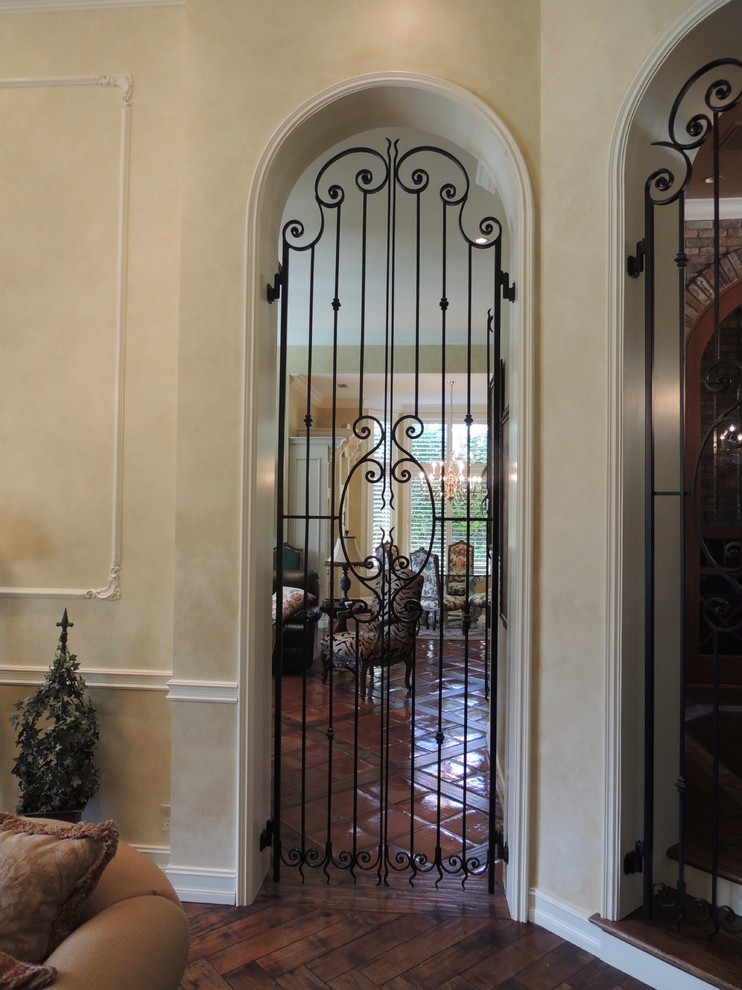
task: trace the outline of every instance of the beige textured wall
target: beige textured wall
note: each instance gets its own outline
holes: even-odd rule
[[[295,109],[326,87],[370,71],[406,70],[438,76],[462,85],[492,103],[522,143],[528,160],[535,162],[538,147],[537,46],[538,5],[532,0],[521,4],[472,0],[452,18],[448,0],[418,0],[403,5],[386,0],[372,10],[357,0],[326,0],[309,4],[294,1],[278,8],[235,0],[196,0],[188,3],[188,54],[180,357],[175,654],[178,676],[232,679],[237,676],[240,542],[239,490],[240,478],[244,304],[244,220],[250,179],[272,134]],[[174,799],[193,827],[173,835],[175,860],[232,866],[236,837],[232,822],[206,800],[201,781],[223,780],[225,789],[233,787],[237,770],[221,753],[204,747],[174,754]],[[261,410],[272,407],[272,348],[262,342],[258,400]],[[258,285],[270,280],[275,269],[275,247],[263,247]],[[273,451],[263,446],[257,474],[269,490]],[[265,578],[270,574],[270,533],[254,544],[257,557],[265,560]],[[247,662],[258,667],[267,653],[265,642],[258,642]],[[174,716],[188,722],[191,717],[185,707]],[[370,31],[370,23],[385,25],[385,31]],[[263,529],[272,524],[266,511]]]
[[[605,526],[607,338],[608,190],[610,145],[620,110],[634,80],[653,49],[692,4],[675,0],[631,0],[618,6],[604,0],[548,0],[542,6],[542,116],[540,177],[541,255],[539,418],[542,429],[537,471],[539,527],[538,573],[540,617],[536,638],[537,690],[534,720],[536,803],[541,822],[532,832],[533,880],[540,890],[585,910],[600,905],[603,838],[602,816],[606,595],[606,541]],[[580,437],[579,443],[564,444],[565,436]]]
[[[690,0],[529,0],[516,4],[506,0],[381,0],[371,9],[359,0],[295,0],[276,6],[257,0],[188,0],[187,7],[3,18],[0,49],[6,76],[130,71],[134,77],[122,600],[75,604],[75,644],[84,661],[99,667],[169,669],[181,680],[236,682],[240,674],[241,477],[243,445],[242,377],[245,364],[245,217],[250,180],[273,133],[296,108],[322,89],[365,72],[396,70],[433,74],[472,91],[494,109],[518,140],[534,181],[539,235],[536,344],[538,441],[535,476],[534,740],[531,885],[589,913],[600,907],[603,705],[605,658],[606,295],[608,155],[618,111],[641,65],[664,34],[691,5]],[[237,864],[235,814],[238,773],[265,780],[266,766],[240,767],[237,706],[176,703],[173,707],[173,862],[229,870]],[[101,812],[125,817],[128,802],[145,809],[140,826],[128,818],[134,841],[158,843],[152,819],[169,771],[167,706],[149,698],[137,723],[127,693],[110,691],[103,701],[106,724],[123,715],[120,748],[107,745],[106,761],[123,760],[123,770],[101,797]],[[1,600],[3,663],[36,664],[47,655],[57,601]],[[271,486],[270,417],[246,424],[249,438],[260,444],[257,461],[263,493]],[[271,344],[259,343],[260,400],[268,410],[272,400]],[[247,661],[251,670],[267,663],[268,644],[248,631]],[[258,270],[263,283],[273,274],[273,247],[263,246]],[[271,535],[255,542],[269,575]],[[0,775],[0,805],[9,803],[7,777]],[[263,724],[247,727],[251,746],[265,729]]]
[[[14,747],[6,716],[31,687],[8,685],[13,667],[43,668],[52,658],[59,631],[54,627],[66,605],[74,624],[69,645],[79,656],[83,670],[100,669],[113,684],[137,682],[140,688],[100,687],[91,692],[100,714],[103,785],[89,812],[118,819],[126,839],[146,845],[168,845],[168,835],[160,830],[160,805],[170,799],[170,708],[164,686],[172,666],[175,420],[182,126],[183,12],[180,8],[1,16],[0,55],[3,80],[125,74],[132,75],[128,276],[124,394],[120,601],[0,596],[0,808],[15,807],[15,781],[8,775]],[[99,588],[107,583],[111,559],[113,340],[116,306],[115,270],[121,93],[118,89],[73,87],[50,89],[3,88],[0,103],[4,141],[4,271],[0,328],[4,355],[12,354],[2,440],[4,472],[0,505],[0,584],[10,586]],[[12,191],[13,173],[24,190],[24,208],[19,214]]]

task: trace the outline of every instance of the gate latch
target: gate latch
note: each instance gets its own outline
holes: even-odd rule
[[[260,835],[259,842],[259,847],[260,851],[272,846],[273,834],[273,821],[269,819]]]

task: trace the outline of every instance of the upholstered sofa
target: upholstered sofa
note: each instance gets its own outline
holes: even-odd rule
[[[189,922],[175,891],[161,870],[139,851],[119,840],[113,822],[97,826],[82,826],[82,830],[111,827],[103,839],[116,854],[103,851],[99,864],[107,863],[100,872],[94,863],[91,871],[100,875],[91,892],[85,891],[73,906],[72,931],[65,925],[61,943],[52,935],[50,945],[57,945],[48,955],[42,951],[32,952],[32,940],[4,946],[14,958],[57,970],[51,983],[40,980],[38,986],[49,986],[54,990],[178,990],[189,951]],[[62,847],[53,848],[54,835],[25,836],[10,815],[0,816],[0,829],[9,828],[2,854],[5,874],[2,882],[12,884],[6,900],[12,897],[12,887],[37,892],[40,907],[30,917],[31,940],[44,929],[44,901],[53,901],[59,894],[59,874],[70,871]],[[30,867],[24,864],[25,852],[21,843],[27,840],[37,843],[38,858]],[[72,900],[61,894],[63,915]],[[38,825],[57,827],[60,823],[50,823],[37,819]],[[83,838],[82,842],[96,843],[96,839]],[[32,859],[37,858],[37,851],[29,849]],[[7,920],[2,934],[7,937]],[[61,839],[68,845],[77,841]]]
[[[159,868],[142,854],[125,843],[119,842],[116,854],[104,871],[98,884],[83,905],[78,926],[49,956],[45,963],[58,971],[50,990],[177,990],[186,965],[189,946],[189,929],[187,917],[172,886]]]
[[[301,674],[303,670],[312,666],[315,648],[316,630],[319,614],[317,603],[319,592],[319,576],[317,570],[310,570],[306,572],[302,569],[283,570],[283,587],[304,590],[309,594],[307,609],[300,608],[284,620],[282,630],[282,674]],[[273,671],[277,670],[279,651],[279,643],[274,646]],[[274,573],[273,590],[277,593],[277,578]]]

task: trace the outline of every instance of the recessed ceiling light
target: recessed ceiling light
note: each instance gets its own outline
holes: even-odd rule
[[[487,238],[482,236],[483,237],[480,237],[476,238],[475,243],[479,244],[483,244],[487,243]]]

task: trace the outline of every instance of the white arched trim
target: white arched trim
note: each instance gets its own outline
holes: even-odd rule
[[[608,218],[609,243],[607,280],[608,294],[608,352],[606,392],[608,398],[606,542],[607,550],[607,590],[605,708],[604,836],[602,916],[614,920],[618,918],[623,856],[620,825],[621,821],[622,730],[624,714],[622,708],[623,667],[622,663],[623,499],[623,439],[622,435],[624,366],[624,295],[626,275],[626,246],[624,181],[627,149],[631,127],[640,104],[657,72],[681,41],[705,19],[730,0],[699,0],[654,49],[633,84],[620,110],[611,145],[609,161]]]
[[[513,318],[513,350],[511,366],[511,418],[516,426],[517,492],[513,507],[515,550],[509,585],[508,686],[509,731],[506,776],[510,864],[506,876],[506,894],[513,919],[527,921],[529,868],[528,856],[531,678],[532,544],[533,300],[534,212],[531,183],[524,159],[508,128],[488,106],[468,91],[437,78],[405,72],[375,73],[349,79],[313,97],[287,118],[269,141],[253,176],[247,208],[245,326],[243,518],[240,643],[241,666],[238,776],[238,902],[247,903],[255,896],[267,866],[266,854],[257,852],[257,835],[264,822],[267,787],[257,766],[266,745],[255,735],[264,727],[265,687],[261,687],[259,665],[268,666],[270,627],[259,607],[261,590],[257,564],[262,514],[272,505],[273,478],[260,428],[267,415],[259,375],[268,347],[275,347],[274,315],[265,302],[265,284],[271,276],[282,209],[291,188],[303,169],[332,144],[371,127],[410,126],[442,135],[483,160],[497,180],[513,242],[512,276],[517,286]]]

